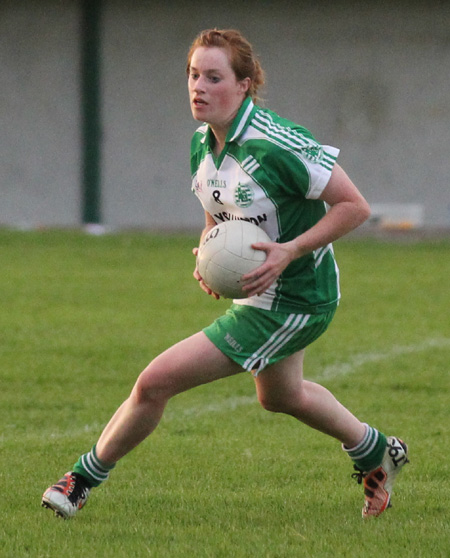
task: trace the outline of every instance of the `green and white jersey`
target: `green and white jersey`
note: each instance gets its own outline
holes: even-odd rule
[[[194,134],[191,145],[191,162],[192,188],[204,208],[218,223],[229,220],[242,219],[247,220],[261,227],[273,241],[282,243],[292,240],[316,224],[326,213],[326,204],[318,199],[328,182],[339,151],[333,147],[320,145],[308,130],[279,116],[273,112],[255,105],[248,97],[241,107],[228,133],[225,147],[219,157],[214,156],[212,131],[207,124],[200,126]],[[263,295],[234,301],[238,304],[250,305],[273,311],[317,314],[328,311],[337,306],[339,298],[339,274],[331,244],[292,262],[273,285]]]

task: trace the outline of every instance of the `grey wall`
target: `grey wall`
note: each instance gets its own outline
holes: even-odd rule
[[[79,151],[78,106],[78,28],[76,2],[16,2],[2,0],[0,6],[0,224],[23,226],[67,224],[71,225],[79,223]]]
[[[180,229],[201,227],[201,207],[190,192],[189,139],[197,124],[191,119],[184,72],[187,48],[199,30],[209,27],[237,27],[248,37],[259,54],[267,75],[266,106],[311,129],[319,140],[341,148],[340,162],[372,204],[412,204],[424,210],[423,217],[426,226],[450,227],[450,6],[445,2],[306,2],[301,1],[193,2],[165,2],[104,0],[102,47],[103,73],[103,124],[102,213],[105,226]],[[79,225],[80,212],[79,39],[79,9],[75,0],[0,2],[0,127],[0,225]]]

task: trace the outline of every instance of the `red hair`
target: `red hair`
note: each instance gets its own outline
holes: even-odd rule
[[[224,48],[228,50],[230,55],[230,64],[239,82],[248,77],[252,81],[246,96],[251,96],[255,102],[258,98],[258,89],[265,84],[264,72],[258,60],[254,54],[252,46],[242,35],[239,31],[231,29],[224,30],[210,29],[201,32],[195,39],[192,44],[188,53],[187,62],[187,74],[189,74],[192,56],[197,47],[213,47]]]

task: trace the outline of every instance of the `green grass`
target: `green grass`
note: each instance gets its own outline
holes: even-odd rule
[[[249,373],[195,389],[172,399],[162,422],[152,437],[119,463],[110,480],[92,494],[87,506],[73,521],[61,521],[39,506],[42,491],[70,468],[79,455],[89,449],[148,361],[173,343],[205,326],[229,304],[206,297],[192,278],[194,237],[121,234],[96,237],[74,232],[48,231],[27,233],[0,231],[0,355],[1,359],[0,434],[0,554],[2,558],[78,556],[113,557],[362,557],[366,556],[449,557],[450,402],[449,398],[450,326],[450,242],[392,243],[370,240],[339,241],[335,247],[341,270],[343,300],[330,330],[306,352],[305,376],[322,382],[359,417],[386,432],[402,436],[410,445],[411,463],[400,476],[394,496],[394,507],[375,521],[361,521],[362,489],[350,478],[351,464],[337,443],[288,417],[266,413],[257,403]]]

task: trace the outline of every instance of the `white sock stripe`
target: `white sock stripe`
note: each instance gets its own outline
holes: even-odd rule
[[[98,459],[95,455],[93,451],[92,451],[87,455],[89,455],[89,459],[90,461],[93,465],[95,467],[99,470],[103,470],[104,469]]]
[[[366,423],[362,423],[365,428],[365,434],[362,440],[355,446],[351,448],[346,448],[346,451],[351,452],[356,452],[360,450],[367,442],[367,441],[371,434],[371,430],[370,426]]]
[[[374,442],[365,452],[358,454],[351,454],[351,458],[354,460],[358,460],[366,458],[372,452],[376,445],[378,436],[375,440]]]
[[[89,475],[90,476],[96,480],[101,481],[105,480],[104,479],[100,477],[95,473],[90,468],[86,458],[86,454],[81,457],[81,462],[84,468]]]
[[[81,460],[83,466],[90,475],[97,480],[102,481],[107,479],[110,473],[104,469],[96,467],[93,462],[91,452],[82,456]]]
[[[105,474],[105,472],[103,468],[102,468],[98,465],[93,457],[92,453],[91,452],[87,454],[86,453],[85,457],[89,467],[89,470],[91,470],[102,475],[103,474]]]
[[[372,452],[376,445],[378,441],[379,437],[379,433],[376,429],[369,427],[369,436],[367,436],[364,445],[358,449],[350,450],[350,454],[352,458],[357,460],[362,459],[368,456]]]
[[[365,457],[371,453],[375,448],[378,442],[379,437],[379,433],[378,431],[374,429],[375,435],[372,444],[367,448],[366,453],[361,457]]]
[[[108,466],[103,463],[102,462],[96,455],[94,451],[91,451],[89,455],[92,460],[93,463],[99,471],[111,472],[110,471],[116,466],[114,464]]]

